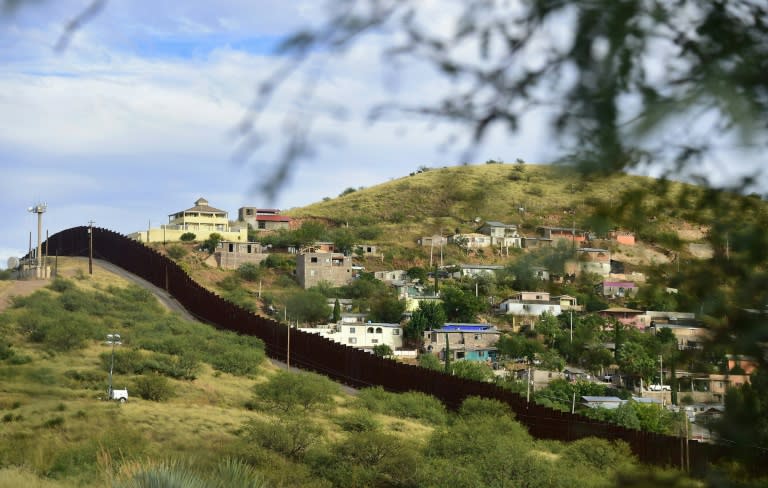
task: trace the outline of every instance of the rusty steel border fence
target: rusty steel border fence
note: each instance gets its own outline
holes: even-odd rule
[[[47,256],[89,256],[89,228],[92,232],[92,254],[94,258],[108,261],[165,290],[193,315],[216,328],[258,337],[264,342],[266,356],[285,362],[290,339],[290,362],[292,366],[319,373],[339,382],[357,388],[377,386],[393,392],[422,392],[438,398],[449,408],[456,409],[469,395],[499,400],[509,406],[518,419],[534,438],[569,441],[590,437],[625,441],[641,462],[658,466],[678,468],[696,474],[703,474],[709,464],[723,458],[726,452],[725,446],[631,429],[527,402],[524,397],[493,384],[464,379],[435,371],[386,359],[330,340],[318,335],[292,330],[288,338],[289,328],[278,322],[255,314],[222,298],[194,281],[177,263],[144,244],[107,229],[82,226],[64,230],[49,237],[45,244]]]

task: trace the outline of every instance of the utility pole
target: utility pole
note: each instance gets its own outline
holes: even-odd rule
[[[93,268],[92,264],[93,256],[93,224],[95,223],[92,219],[89,223],[88,233],[89,235],[89,274],[92,275],[93,273]]]
[[[574,311],[570,310],[570,341],[571,345],[573,341],[573,312]]]
[[[664,390],[663,385],[664,387],[663,378],[663,367],[662,356],[660,353],[659,357],[660,369],[660,379],[659,383],[661,392],[661,401],[662,409],[664,406]]]

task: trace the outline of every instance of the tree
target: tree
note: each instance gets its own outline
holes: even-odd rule
[[[467,379],[486,382],[492,381],[495,377],[493,371],[489,365],[483,362],[464,360],[457,361],[452,364],[452,373],[453,375]]]
[[[438,371],[442,371],[443,367],[439,359],[435,354],[429,353],[423,353],[419,354],[417,359],[420,366],[424,368],[433,370]]]
[[[286,299],[287,315],[290,321],[297,321],[313,324],[327,321],[329,317],[331,310],[324,295],[314,290],[302,290],[291,293]]]
[[[544,312],[535,322],[534,330],[543,337],[548,344],[550,348],[553,348],[555,344],[563,334],[563,331],[557,318],[552,314],[548,312]]]
[[[394,352],[390,346],[386,344],[379,344],[373,347],[373,354],[379,357],[384,357],[384,358],[393,356]]]
[[[206,251],[210,253],[213,253],[218,245],[223,239],[222,235],[218,233],[211,233],[208,238],[201,245],[201,249]]]
[[[476,316],[487,308],[486,302],[482,298],[474,296],[474,294],[466,292],[454,286],[444,286],[441,293],[442,303],[447,319],[462,322],[470,323],[476,321]]]
[[[246,281],[253,282],[258,281],[262,276],[262,271],[261,267],[255,264],[251,263],[244,263],[237,268],[237,275],[242,279]]]
[[[652,376],[655,370],[655,361],[642,346],[642,345],[636,342],[627,342],[622,344],[618,352],[618,363],[622,371],[626,373],[640,378],[646,381]]]
[[[336,298],[334,304],[332,315],[332,319],[333,323],[338,323],[341,319],[341,312],[340,303],[338,298]]]
[[[374,297],[370,300],[370,317],[373,321],[385,323],[400,323],[403,314],[405,310],[405,302],[401,300],[392,292],[388,292]]]
[[[422,343],[424,331],[438,329],[444,324],[446,319],[445,312],[441,304],[436,301],[430,300],[428,301],[420,301],[417,309],[412,314],[411,318],[407,324],[404,331],[406,338],[420,344]]]
[[[278,371],[266,382],[255,385],[253,389],[256,396],[255,401],[267,410],[281,413],[285,413],[296,410],[311,411],[332,406],[333,402],[333,395],[338,394],[338,385],[324,376],[314,373],[302,372]]]

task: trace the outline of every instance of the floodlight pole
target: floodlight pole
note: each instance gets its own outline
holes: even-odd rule
[[[115,333],[116,334],[107,334],[107,343],[112,344],[111,359],[109,374],[108,399],[112,399],[113,385],[113,380],[114,356],[115,344],[121,344],[121,339],[120,335]]]

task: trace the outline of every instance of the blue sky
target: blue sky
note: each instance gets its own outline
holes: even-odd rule
[[[245,163],[233,161],[238,142],[232,133],[252,102],[257,85],[285,61],[271,53],[280,37],[319,18],[325,1],[318,0],[116,1],[108,1],[101,12],[75,32],[64,51],[53,50],[67,23],[91,2],[87,0],[26,0],[15,11],[0,10],[0,206],[0,269],[10,257],[25,254],[30,232],[37,232],[36,216],[25,209],[41,201],[49,205],[42,224],[49,233],[94,221],[96,225],[125,234],[167,222],[169,214],[191,207],[198,197],[204,197],[215,207],[227,210],[232,218],[241,206],[297,207],[338,195],[348,187],[367,187],[405,176],[421,166],[440,167],[460,163],[461,149],[440,150],[453,128],[405,118],[374,123],[365,122],[368,108],[386,99],[430,100],[447,87],[445,80],[418,66],[392,71],[380,62],[378,39],[369,37],[331,64],[315,64],[286,82],[281,93],[260,116],[259,125],[268,143],[256,149]],[[301,163],[273,202],[257,189],[273,166],[288,116],[314,116],[313,129],[319,143],[312,159]],[[552,140],[535,120],[516,136],[499,131],[490,134],[472,162],[481,163],[491,158],[544,163],[554,157]],[[301,95],[307,76],[315,79],[314,104],[305,103]],[[444,14],[447,0],[424,0],[420,4]],[[343,106],[345,117],[332,117],[320,108],[334,110]],[[436,14],[433,25],[440,30],[443,20]]]

